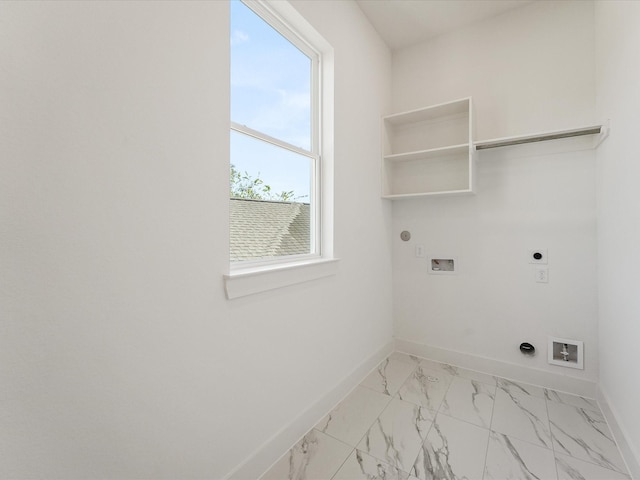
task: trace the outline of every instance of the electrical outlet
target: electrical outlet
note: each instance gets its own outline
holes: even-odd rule
[[[537,267],[535,271],[535,278],[537,283],[548,283],[548,268],[546,267]]]

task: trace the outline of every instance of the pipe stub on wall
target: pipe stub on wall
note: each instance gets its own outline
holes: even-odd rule
[[[521,344],[520,345],[520,350],[523,354],[528,355],[534,355],[535,353],[535,348],[532,344],[525,342]]]

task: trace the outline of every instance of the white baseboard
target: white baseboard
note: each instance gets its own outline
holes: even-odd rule
[[[525,383],[533,384],[564,392],[595,399],[597,395],[596,382],[561,374],[533,368],[498,360],[413,342],[401,339],[395,339],[395,350],[472,370],[486,373]]]
[[[617,443],[630,474],[635,479],[640,479],[640,457],[628,440],[628,436],[622,422],[617,421],[619,417],[609,401],[608,397],[598,384],[597,393],[597,400]]]
[[[331,390],[291,422],[271,437],[243,462],[225,476],[223,480],[255,480],[266,471],[303,436],[313,427],[365,378],[368,373],[372,370],[385,358],[393,352],[394,342],[389,342],[354,369],[347,375]]]

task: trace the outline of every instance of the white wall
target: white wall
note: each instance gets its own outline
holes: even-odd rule
[[[595,159],[593,150],[585,150],[583,141],[539,144],[482,152],[479,157],[476,197],[430,198],[399,202],[393,204],[394,318],[399,339],[593,381],[597,379]],[[472,95],[476,109],[477,140],[585,125],[595,122],[594,9],[591,2],[535,2],[520,9],[394,53],[392,75],[392,102],[394,113]],[[547,334],[585,341],[585,371],[547,365],[546,357]],[[458,257],[461,271],[457,276],[427,275],[426,260],[413,257],[416,244],[423,244],[428,252]],[[528,263],[528,249],[547,248],[549,253],[549,284],[539,284],[534,282],[534,267]],[[525,358],[517,348],[522,341],[530,341],[539,349],[536,358]],[[398,234],[405,229],[412,233],[411,242],[403,243]]]
[[[596,4],[597,71],[597,107],[599,116],[611,119],[612,128],[610,137],[598,150],[598,249],[600,372],[601,387],[635,457],[636,469],[640,458],[640,416],[638,412],[640,401],[640,384],[637,372],[637,347],[640,342],[640,296],[637,289],[640,283],[640,197],[637,181],[640,176],[640,165],[638,161],[638,126],[640,122],[640,28],[640,2],[603,1]]]
[[[390,54],[352,3],[304,3],[297,6],[335,48],[335,204],[335,252],[342,259],[338,276],[232,301],[224,300],[222,278],[228,259],[228,7],[227,2],[1,2],[0,7],[0,240],[0,386],[0,478],[221,478],[391,338],[390,207],[379,199],[379,179],[370,166],[379,157],[378,118],[388,106]]]

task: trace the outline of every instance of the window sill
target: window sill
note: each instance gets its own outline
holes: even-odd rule
[[[313,280],[337,274],[339,259],[328,259],[310,260],[283,265],[242,269],[223,276],[227,299],[232,299],[267,291]]]

